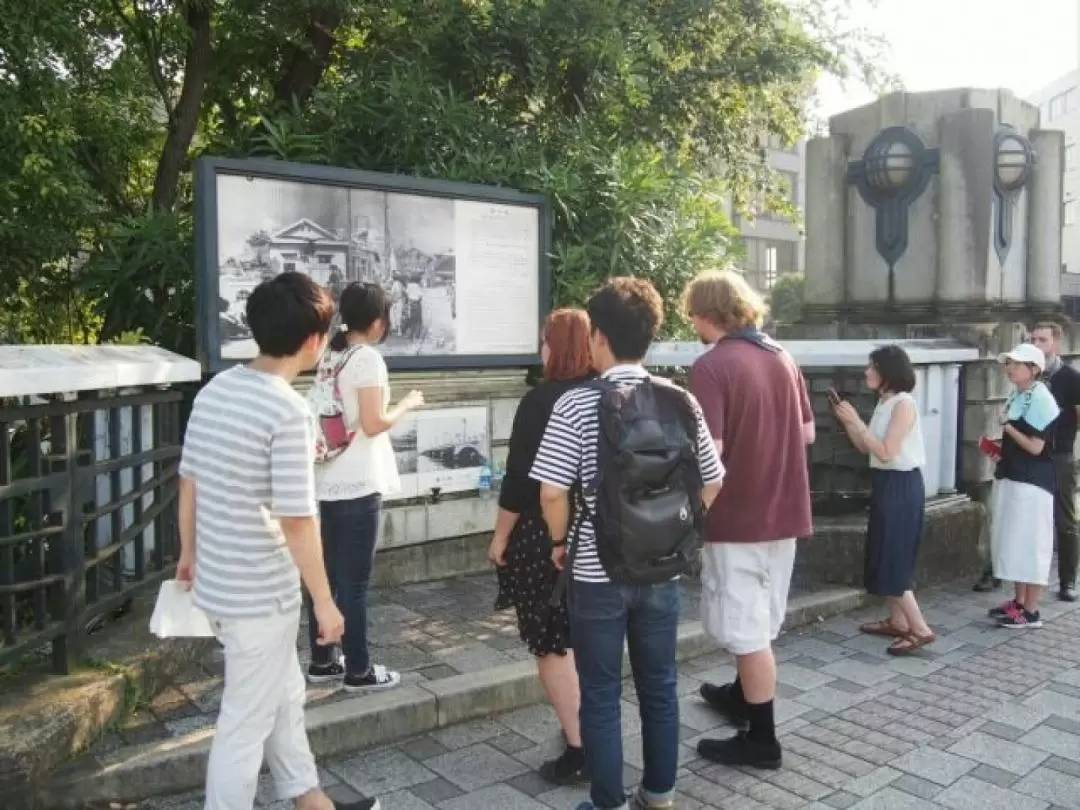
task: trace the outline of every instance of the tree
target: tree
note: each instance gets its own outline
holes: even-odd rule
[[[819,73],[863,69],[873,48],[846,28],[838,0],[479,0],[39,0],[30,4],[0,2],[0,198],[7,215],[0,223],[0,305],[18,339],[94,339],[138,331],[171,348],[191,351],[194,310],[190,164],[199,154],[254,155],[513,186],[550,194],[556,211],[553,257],[557,303],[579,302],[600,279],[615,272],[648,275],[673,302],[687,277],[717,261],[734,236],[720,201],[730,197],[740,209],[763,195],[781,206],[781,188],[765,162],[768,137],[795,140],[804,126],[809,91]]]
[[[801,317],[804,303],[805,277],[801,274],[787,274],[780,277],[772,288],[770,296],[770,313],[773,320],[783,323],[792,323],[798,321]]]

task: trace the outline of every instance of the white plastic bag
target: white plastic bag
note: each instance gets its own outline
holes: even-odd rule
[[[162,583],[151,619],[149,629],[156,636],[160,638],[189,637],[210,637],[215,635],[206,614],[193,603],[193,591],[186,588],[184,584],[176,580],[167,580]]]

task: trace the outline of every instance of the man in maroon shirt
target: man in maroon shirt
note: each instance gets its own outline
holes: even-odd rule
[[[760,330],[767,307],[740,274],[723,272],[701,275],[687,287],[683,305],[701,339],[712,347],[692,365],[689,388],[699,401],[728,475],[707,516],[702,576],[702,617],[705,630],[737,657],[738,676],[732,685],[703,684],[702,697],[739,729],[736,737],[726,740],[703,740],[697,748],[701,756],[720,764],[780,768],[782,752],[775,735],[773,704],[777,669],[771,646],[783,624],[798,538],[811,535],[812,528],[806,446],[815,440],[814,419],[803,376],[792,357]]]

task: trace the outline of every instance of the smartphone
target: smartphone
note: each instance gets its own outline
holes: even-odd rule
[[[835,407],[841,403],[842,399],[838,393],[835,389],[831,387],[827,389],[827,397],[831,405]]]

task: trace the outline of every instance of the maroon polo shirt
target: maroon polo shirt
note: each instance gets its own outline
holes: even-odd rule
[[[713,438],[722,442],[722,461],[727,472],[721,490],[707,514],[705,538],[707,542],[751,543],[809,536],[812,532],[811,507],[806,447],[802,425],[814,419],[803,375],[792,357],[785,350],[770,351],[741,338],[720,340],[692,365],[689,388],[700,403]]]

